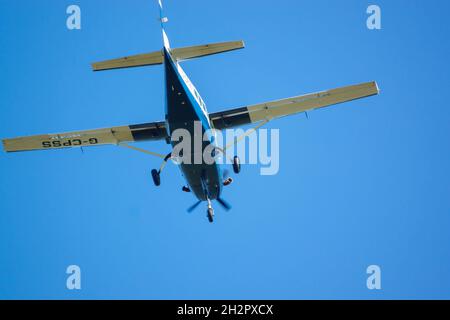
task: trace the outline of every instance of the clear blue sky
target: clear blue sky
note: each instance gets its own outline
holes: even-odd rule
[[[246,41],[246,49],[184,63],[184,67],[202,95],[210,112],[366,81],[378,80],[382,95],[310,113],[309,121],[302,114],[272,122],[267,128],[280,128],[280,173],[274,176],[259,176],[259,166],[245,166],[231,187],[225,189],[224,197],[234,205],[229,213],[217,208],[216,223],[208,224],[203,206],[190,216],[185,211],[196,199],[180,191],[183,180],[177,167],[170,165],[163,174],[161,188],[153,187],[149,170],[160,165],[158,159],[114,146],[85,149],[84,155],[79,149],[0,155],[0,298],[294,298],[450,298],[450,183],[448,86],[449,82],[448,1],[297,1],[184,1],[166,0],[167,28],[173,47],[239,39]],[[89,62],[161,49],[161,42],[156,1],[145,0],[121,1],[31,1],[0,0],[0,106],[0,137],[5,137],[132,124],[164,119],[163,70],[161,66],[100,73],[90,72]],[[374,2],[382,8],[382,31],[371,31],[366,28],[366,7]],[[82,271],[82,290],[76,292],[65,289],[67,265],[78,264]],[[66,30],[66,7],[77,3],[82,9],[82,31]],[[366,288],[366,268],[373,263],[382,268],[382,291],[371,291]],[[140,145],[163,153],[170,150],[164,143],[153,142]]]

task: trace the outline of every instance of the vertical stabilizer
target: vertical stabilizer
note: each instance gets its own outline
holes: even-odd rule
[[[170,50],[170,45],[169,40],[165,31],[164,26],[165,23],[168,22],[168,18],[164,16],[162,0],[158,0],[159,7],[160,13],[160,20],[162,33],[164,46],[169,52]]]

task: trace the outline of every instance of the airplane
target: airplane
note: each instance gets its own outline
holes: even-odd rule
[[[172,158],[172,152],[178,142],[170,139],[176,130],[183,129],[194,135],[194,123],[201,123],[202,135],[212,129],[221,130],[257,123],[255,130],[268,122],[281,117],[301,113],[349,101],[379,94],[379,88],[375,81],[357,84],[314,93],[211,113],[207,112],[206,105],[195,87],[180,65],[183,61],[244,48],[244,41],[232,41],[177,48],[171,48],[164,26],[168,19],[164,16],[162,2],[158,0],[163,46],[159,51],[97,62],[92,64],[93,71],[99,71],[157,65],[163,64],[165,76],[165,120],[147,123],[112,127],[108,128],[61,133],[26,136],[2,140],[5,152],[40,150],[47,150],[104,145],[116,145],[128,148],[162,158],[163,162],[159,169],[153,169],[151,173],[154,184],[159,187],[161,180],[161,173],[168,160]],[[203,162],[197,163],[184,163],[178,164],[188,185],[181,187],[183,191],[193,193],[198,201],[187,211],[192,212],[201,202],[207,202],[207,217],[210,223],[214,221],[214,212],[211,201],[215,200],[227,211],[232,207],[221,197],[224,186],[229,185],[233,180],[227,177],[227,169],[223,170],[218,162],[208,163]],[[164,140],[172,146],[172,151],[166,155],[162,155],[127,144],[129,142]],[[212,134],[203,143],[202,150],[212,146],[214,151],[226,153],[217,146]],[[237,174],[241,171],[240,158],[235,155],[232,159],[233,172]]]

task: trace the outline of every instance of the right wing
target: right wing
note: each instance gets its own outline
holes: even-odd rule
[[[78,131],[63,133],[37,135],[20,137],[2,140],[3,144],[4,150],[8,152],[54,149],[73,147],[82,147],[100,145],[112,144],[116,145],[121,143],[137,141],[158,140],[167,139],[167,134],[164,121],[149,123],[134,125],[114,127],[101,129]]]
[[[223,129],[263,121],[268,121],[277,118],[298,113],[312,110],[337,104],[374,95],[379,94],[379,89],[376,82],[369,82],[356,85],[348,86],[330,90],[279,100],[248,106],[209,114],[213,124],[216,129]]]

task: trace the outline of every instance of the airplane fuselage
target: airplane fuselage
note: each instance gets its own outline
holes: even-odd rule
[[[180,128],[188,131],[191,138],[191,159],[190,163],[181,163],[180,168],[191,190],[200,201],[213,200],[219,198],[222,188],[222,181],[221,172],[219,164],[215,161],[211,164],[205,162],[200,154],[201,163],[198,163],[199,155],[193,153],[200,151],[194,147],[194,140],[203,141],[200,149],[201,153],[209,144],[214,143],[214,137],[211,133],[212,128],[204,102],[195,88],[181,67],[172,57],[170,53],[164,48],[165,83],[166,95],[166,127],[168,131],[168,136],[173,138],[173,133]],[[172,141],[171,142],[173,148],[179,141]],[[202,139],[206,132],[207,139]],[[196,123],[198,129],[200,125],[201,130],[196,130]],[[197,137],[201,131],[201,138]]]

